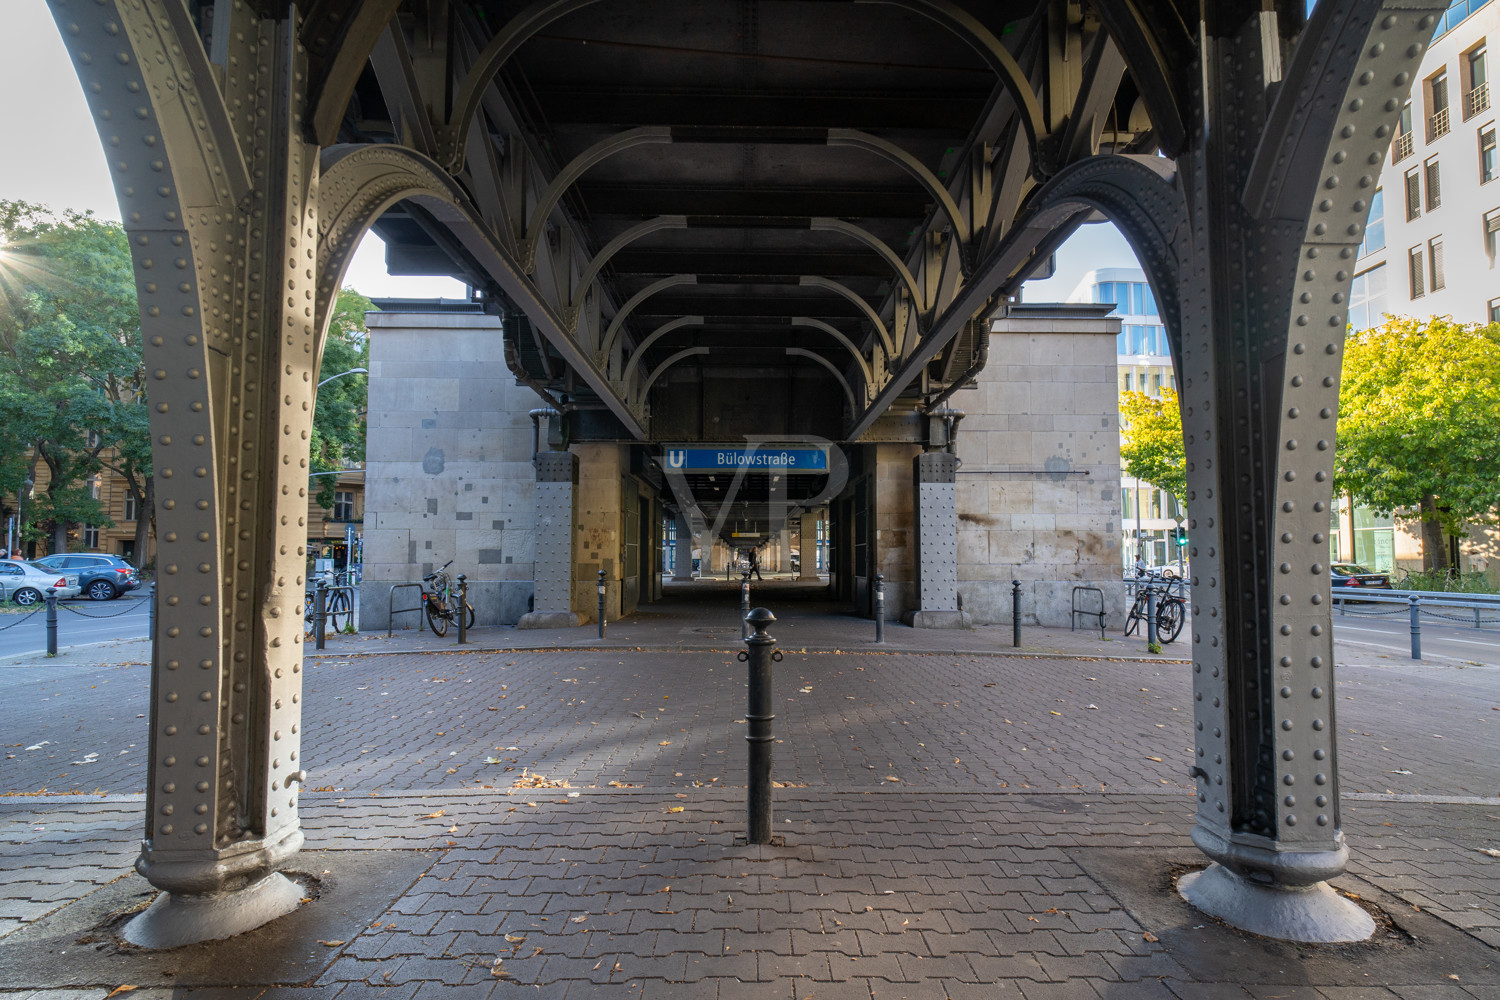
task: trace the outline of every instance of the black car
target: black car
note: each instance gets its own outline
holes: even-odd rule
[[[70,554],[56,554],[33,560],[35,564],[54,570],[78,574],[82,593],[97,601],[110,600],[127,591],[135,589],[141,585],[136,569],[119,556],[93,553],[74,553]]]
[[[1334,588],[1382,589],[1387,590],[1393,589],[1388,574],[1372,572],[1368,569],[1352,563],[1337,563],[1330,566],[1331,583]]]

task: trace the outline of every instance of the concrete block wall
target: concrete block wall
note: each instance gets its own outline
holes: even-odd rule
[[[1116,339],[1120,321],[1105,316],[1108,306],[1015,306],[1008,318],[992,322],[989,360],[975,388],[958,391],[948,405],[967,413],[958,430],[959,589],[964,609],[979,623],[1011,620],[1011,580],[1021,580],[1023,621],[1050,626],[1069,626],[1073,586],[1098,586],[1104,591],[1110,624],[1121,625],[1127,608],[1120,572],[1121,513]]]
[[[369,390],[364,578],[361,587],[361,629],[386,628],[389,590],[393,583],[414,582],[452,558],[452,575],[466,574],[477,624],[510,624],[527,611],[532,592],[534,482],[532,426],[527,412],[546,403],[531,388],[518,384],[503,360],[501,324],[496,318],[473,314],[377,312],[366,316],[371,338]],[[416,605],[415,591],[398,592],[396,607]],[[416,625],[416,615],[397,615],[397,625]]]
[[[622,477],[629,471],[629,445],[613,443],[579,443],[570,448],[579,458],[579,478],[574,550],[573,610],[585,616],[590,623],[598,620],[597,578],[599,569],[605,571],[607,620],[616,620],[634,610],[634,606],[622,606],[622,569],[621,560],[623,512]]]

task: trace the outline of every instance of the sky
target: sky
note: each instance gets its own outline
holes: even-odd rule
[[[0,136],[4,136],[4,154],[0,156],[0,198],[40,203],[60,212],[65,209],[92,210],[98,217],[117,220],[120,215],[102,149],[78,81],[46,5],[40,0],[0,0],[0,95]],[[1137,267],[1135,256],[1117,229],[1108,223],[1083,227],[1059,252],[1056,277],[1026,283],[1023,300],[1034,303],[1065,300],[1087,270],[1104,267]],[[373,233],[365,237],[344,282],[369,297],[464,297],[464,285],[449,278],[392,277],[385,273],[383,243]]]

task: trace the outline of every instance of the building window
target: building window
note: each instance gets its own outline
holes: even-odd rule
[[[340,522],[349,522],[354,520],[354,496],[352,492],[336,491],[332,520]]]
[[[98,431],[94,430],[87,431],[86,442],[86,447],[91,450],[99,447],[100,443],[100,436]]]
[[[1464,103],[1464,117],[1466,121],[1488,109],[1490,105],[1489,87],[1487,77],[1487,52],[1482,44],[1467,55],[1467,76]]]
[[[100,500],[102,495],[102,475],[96,474],[90,478],[89,482],[91,499]]]
[[[1429,112],[1428,125],[1428,141],[1431,142],[1447,134],[1451,128],[1449,117],[1448,84],[1445,69],[1429,79],[1427,90]]]
[[[1364,239],[1358,251],[1358,257],[1362,257],[1386,247],[1383,198],[1383,189],[1377,189],[1371,199],[1370,209],[1365,228]]]
[[[1355,276],[1352,284],[1350,298],[1349,323],[1353,330],[1359,331],[1371,328],[1381,323],[1387,311],[1386,296],[1387,273],[1383,263]]]
[[[1490,268],[1495,268],[1497,260],[1497,255],[1500,255],[1500,208],[1486,213],[1483,222],[1483,241]]]
[[[1500,323],[1500,298],[1496,298],[1490,300],[1487,304],[1487,313],[1488,321],[1492,323]]]
[[[1497,175],[1497,161],[1496,148],[1497,142],[1495,125],[1491,125],[1479,133],[1479,162],[1481,183],[1486,183],[1495,179]]]
[[[1427,160],[1424,165],[1424,170],[1426,186],[1426,208],[1428,212],[1436,210],[1441,205],[1441,189],[1439,161],[1434,157]]]
[[[1409,249],[1409,275],[1410,299],[1415,300],[1421,298],[1425,295],[1425,270],[1424,249],[1420,246]]]
[[[83,529],[83,544],[86,549],[96,549],[99,545],[99,528],[94,525],[85,525]]]
[[[1412,128],[1412,113],[1411,104],[1408,100],[1402,110],[1396,135],[1392,145],[1391,159],[1393,163],[1404,159],[1412,154],[1414,150],[1414,144]]]
[[[1437,291],[1445,288],[1444,267],[1444,252],[1442,238],[1436,238],[1428,241],[1428,256],[1430,279],[1430,290]]]
[[[1421,181],[1419,169],[1411,169],[1405,175],[1406,218],[1409,222],[1421,216]]]
[[[127,493],[124,502],[123,521],[134,521],[138,519],[137,500],[135,496]]]

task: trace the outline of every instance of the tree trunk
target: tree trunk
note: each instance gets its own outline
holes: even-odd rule
[[[1439,515],[1435,499],[1431,494],[1423,496],[1420,504],[1421,518],[1421,532],[1423,556],[1423,570],[1428,573],[1442,573],[1447,571],[1450,565],[1447,539]]]
[[[137,513],[134,548],[137,569],[143,569],[150,560],[154,560],[154,551],[148,554],[147,543],[154,535],[154,478],[148,475],[143,478],[137,497]]]

